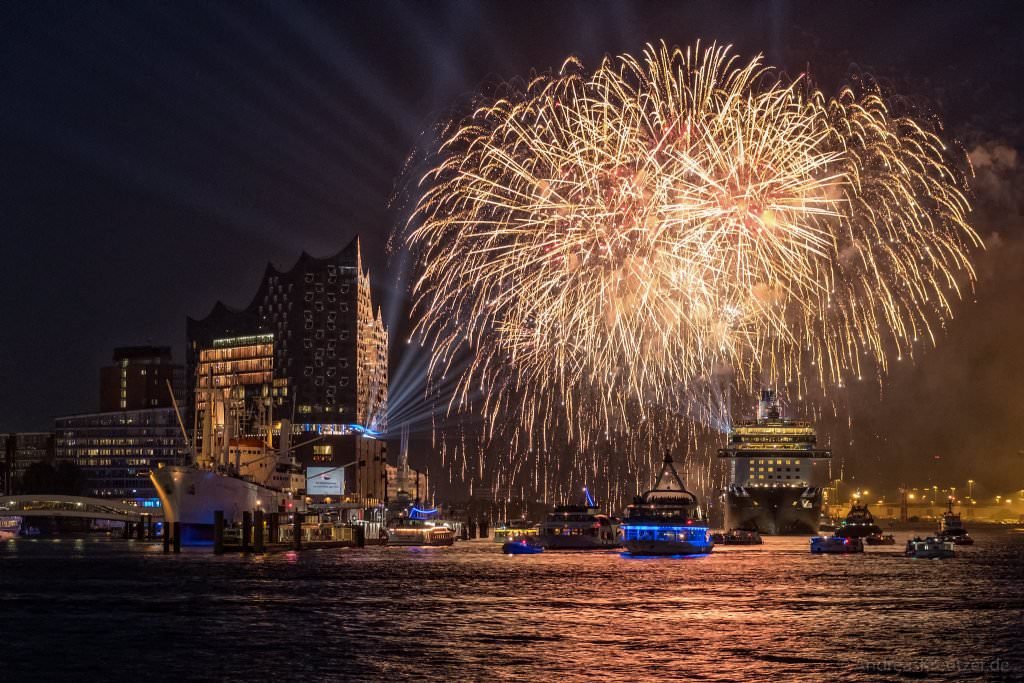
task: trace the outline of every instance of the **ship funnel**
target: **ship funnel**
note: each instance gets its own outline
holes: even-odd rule
[[[757,411],[757,421],[763,421],[769,419],[779,419],[780,413],[776,393],[774,389],[762,389]]]

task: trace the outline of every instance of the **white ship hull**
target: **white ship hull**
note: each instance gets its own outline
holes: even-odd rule
[[[223,511],[226,523],[241,523],[243,512],[259,509],[266,511],[277,511],[281,503],[287,501],[287,493],[213,471],[186,466],[165,466],[150,472],[150,476],[163,506],[164,520],[169,524],[176,522],[189,526],[212,526],[214,522],[214,511]]]

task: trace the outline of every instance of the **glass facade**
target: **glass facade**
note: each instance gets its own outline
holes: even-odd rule
[[[122,411],[60,417],[55,420],[55,454],[57,461],[68,460],[79,466],[87,478],[86,496],[121,498],[155,498],[156,493],[149,479],[149,471],[161,464],[182,463],[188,453],[173,407],[146,410]]]

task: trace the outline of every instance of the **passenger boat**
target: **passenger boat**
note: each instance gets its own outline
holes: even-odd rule
[[[447,523],[437,518],[438,512],[437,508],[428,510],[418,508],[413,505],[402,517],[392,521],[387,528],[387,546],[452,546],[455,540],[455,532]]]
[[[584,488],[585,500],[584,505],[567,505],[557,506],[538,527],[536,538],[532,542],[549,550],[588,550],[617,548],[621,546],[619,520],[602,513]]]
[[[516,540],[510,540],[504,543],[502,547],[502,553],[507,554],[519,555],[522,554],[538,554],[544,552],[544,547],[531,543],[525,539],[518,539]]]
[[[757,531],[737,529],[733,529],[726,532],[711,534],[715,544],[728,545],[758,545],[763,544],[763,539]]]
[[[871,545],[895,545],[895,538],[893,534],[875,534],[866,537],[863,539],[866,544]]]
[[[846,518],[839,527],[835,530],[834,535],[843,538],[855,538],[862,539],[869,536],[882,534],[882,530],[875,522],[866,503],[854,502]]]
[[[845,537],[834,536],[826,537],[819,536],[810,538],[810,552],[814,554],[841,554],[864,553],[864,544],[861,538],[857,537]]]
[[[17,537],[22,526],[22,519],[19,517],[0,517],[0,541],[12,539]]]
[[[498,543],[502,543],[524,537],[532,537],[538,535],[538,526],[535,524],[522,519],[510,521],[500,523],[494,530],[493,537],[494,542]]]
[[[948,509],[943,515],[941,525],[936,538],[945,541],[949,541],[956,545],[972,545],[975,541],[968,533],[962,522],[961,515],[953,512],[953,502],[951,498],[948,502]]]
[[[920,559],[943,559],[955,557],[955,552],[951,541],[942,540],[934,537],[930,537],[923,539],[916,537],[907,542],[905,553],[906,556]]]
[[[670,454],[666,453],[661,472],[655,488],[636,498],[634,503],[627,508],[627,515],[621,526],[623,530],[623,544],[630,555],[665,555],[672,556],[705,554],[712,551],[714,543],[695,495],[686,489],[675,468]]]

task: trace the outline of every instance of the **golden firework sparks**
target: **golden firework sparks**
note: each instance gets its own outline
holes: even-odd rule
[[[729,368],[741,392],[758,382],[834,385],[863,374],[865,364],[885,371],[890,353],[905,354],[918,337],[932,338],[936,323],[949,318],[959,282],[974,280],[967,250],[980,242],[966,220],[970,208],[940,140],[912,120],[892,116],[878,94],[859,95],[848,89],[829,99],[802,78],[786,80],[756,59],[742,65],[725,47],[670,49],[664,45],[605,61],[590,75],[574,60],[490,102],[459,123],[438,148],[436,165],[421,181],[422,194],[406,236],[421,265],[414,289],[419,330],[432,350],[431,373],[445,376],[464,352],[472,359],[460,372],[454,405],[461,408],[476,398],[489,419],[511,412],[529,433],[557,424],[585,444],[595,435],[621,429],[653,408],[698,403],[716,369]]]

